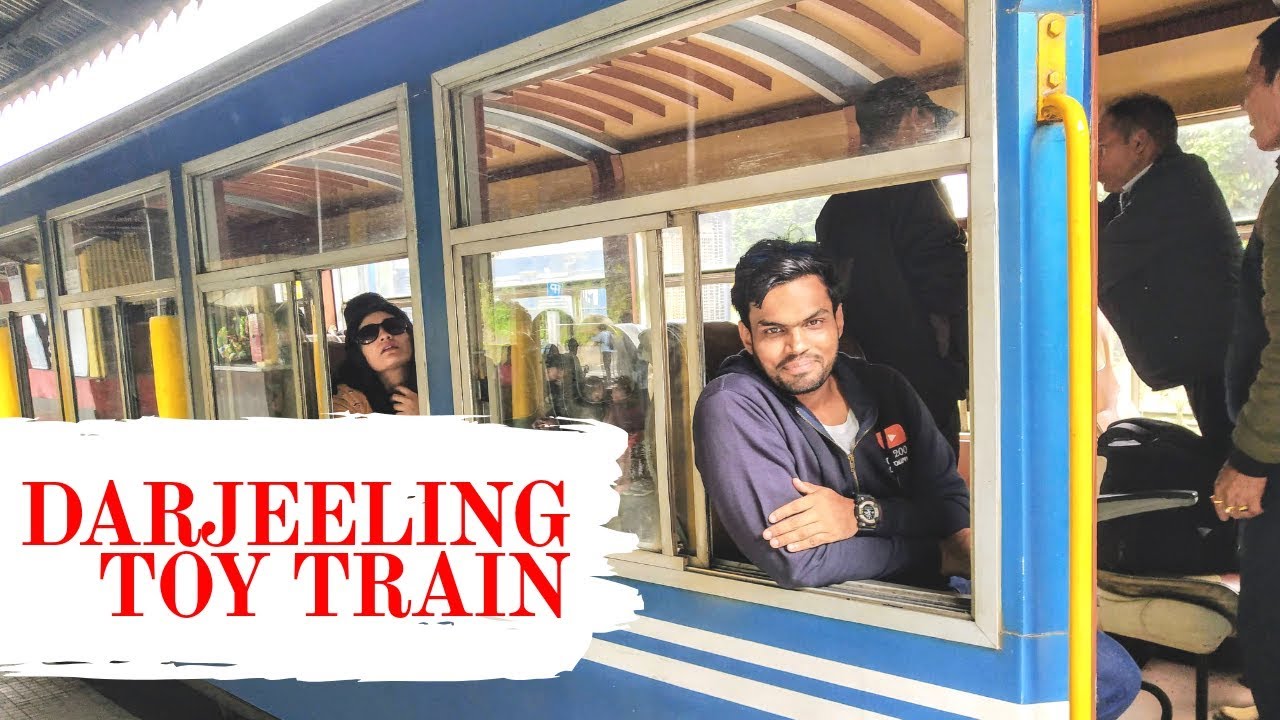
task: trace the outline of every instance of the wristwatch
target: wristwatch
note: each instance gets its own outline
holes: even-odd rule
[[[882,509],[880,504],[872,495],[855,495],[855,512],[858,530],[873,530],[877,528],[881,520],[882,514]]]

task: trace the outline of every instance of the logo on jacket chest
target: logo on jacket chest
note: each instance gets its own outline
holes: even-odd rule
[[[896,468],[907,462],[909,448],[907,435],[902,425],[895,423],[876,433],[876,439],[892,466]]]

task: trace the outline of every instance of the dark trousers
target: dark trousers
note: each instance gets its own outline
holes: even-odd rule
[[[1262,720],[1280,720],[1280,476],[1270,477],[1263,502],[1265,511],[1262,515],[1244,522],[1241,563],[1241,591],[1238,610],[1238,633],[1243,651],[1245,678],[1251,689]]]
[[[1191,409],[1199,427],[1200,433],[1213,453],[1215,460],[1224,461],[1229,450],[1234,426],[1228,415],[1226,396],[1226,383],[1223,375],[1220,373],[1202,377],[1184,386]]]

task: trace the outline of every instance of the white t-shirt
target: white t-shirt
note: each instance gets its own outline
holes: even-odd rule
[[[829,435],[836,443],[840,447],[847,453],[852,452],[852,448],[860,426],[850,408],[846,420],[843,424],[834,426],[823,425]]]

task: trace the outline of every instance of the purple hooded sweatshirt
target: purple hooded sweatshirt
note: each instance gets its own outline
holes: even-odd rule
[[[784,588],[817,587],[853,580],[886,579],[928,585],[941,583],[939,541],[970,524],[968,488],[957,472],[955,456],[913,388],[897,370],[839,354],[832,372],[859,425],[852,455],[835,444],[815,416],[792,395],[776,387],[759,368],[753,357],[745,351],[724,361],[720,375],[706,385],[694,415],[695,459],[713,508],[740,551]],[[794,553],[772,548],[762,537],[769,513],[800,496],[791,483],[792,477],[831,488],[844,496],[871,495],[881,503],[882,517],[876,530],[861,530],[851,538]]]

